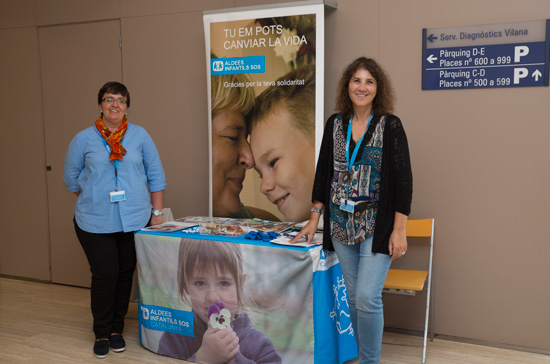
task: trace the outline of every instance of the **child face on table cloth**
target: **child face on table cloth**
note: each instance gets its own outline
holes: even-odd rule
[[[204,269],[196,271],[186,279],[186,293],[189,295],[193,311],[206,323],[208,322],[207,311],[209,306],[215,302],[223,302],[225,306],[231,313],[232,317],[238,312],[239,306],[239,297],[238,293],[243,287],[238,288],[238,284],[231,272],[222,270],[217,266],[210,266],[211,269]],[[241,280],[241,285],[244,286],[246,275],[243,273]]]
[[[311,193],[314,177],[315,146],[311,137],[306,137],[303,132],[294,126],[294,120],[282,101],[278,106],[263,119],[257,122],[252,130],[250,139],[252,152],[255,162],[255,168],[262,179],[260,187],[261,192],[283,213],[287,221],[304,221],[309,219],[311,204]]]

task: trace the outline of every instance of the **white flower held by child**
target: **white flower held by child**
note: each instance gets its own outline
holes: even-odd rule
[[[225,329],[229,327],[231,322],[231,315],[230,311],[226,309],[223,302],[215,302],[210,304],[207,310],[207,316],[211,326],[217,329]]]

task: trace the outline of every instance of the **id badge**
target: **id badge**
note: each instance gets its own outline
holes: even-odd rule
[[[354,212],[355,202],[351,200],[343,198],[341,199],[340,208],[341,210],[346,211],[352,213]]]
[[[110,202],[115,202],[124,201],[126,200],[125,191],[112,191],[114,192],[110,192]]]

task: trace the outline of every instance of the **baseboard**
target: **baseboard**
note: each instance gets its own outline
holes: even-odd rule
[[[48,280],[44,280],[32,278],[16,276],[3,274],[0,274],[0,278],[3,278],[16,280],[25,281],[38,283],[42,283],[51,284],[52,282]]]
[[[507,349],[511,350],[545,355],[550,355],[550,351],[541,349],[526,347],[517,345],[507,344],[489,341],[485,340],[473,339],[434,333],[434,339],[438,338],[437,339],[464,343],[483,346],[493,347],[503,349]],[[384,331],[393,333],[416,336],[423,337],[423,331],[410,330],[399,328],[385,326]]]
[[[423,331],[419,331],[407,329],[385,326],[383,331],[394,333],[422,337],[423,335]],[[435,339],[435,335],[434,333],[434,337]]]
[[[484,346],[499,348],[532,353],[546,355],[550,355],[550,351],[541,349],[526,347],[517,345],[501,343],[483,340],[465,338],[453,336],[436,334],[435,335],[438,339],[465,343]]]

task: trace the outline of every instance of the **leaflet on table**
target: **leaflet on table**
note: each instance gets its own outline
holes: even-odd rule
[[[189,216],[181,218],[175,220],[178,222],[189,222],[201,224],[229,225],[232,226],[238,225],[244,228],[249,228],[264,232],[282,232],[298,224],[294,222],[278,222],[254,218],[250,219],[225,218],[217,217]]]
[[[181,224],[185,223],[190,224],[189,227],[196,226],[200,226],[193,231],[201,234],[212,235],[239,236],[245,234],[252,230],[256,230],[265,233],[273,232],[277,233],[290,232],[296,233],[300,231],[307,222],[295,223],[297,222],[278,222],[260,219],[256,218],[250,219],[224,218],[220,217],[190,216],[179,218],[172,222],[165,224]],[[177,227],[172,230],[167,227],[160,226],[154,230],[167,232],[179,230]],[[322,221],[320,221],[320,228],[317,229],[317,232],[322,232]]]
[[[248,230],[247,228],[242,226],[238,224],[231,224],[225,223],[221,224],[207,223],[200,223],[200,229],[199,233],[205,235],[214,235],[235,236],[239,236],[245,234]]]
[[[291,228],[297,224],[296,222],[276,222],[258,219],[251,219],[248,225],[252,228],[265,233],[270,232],[275,232],[280,233]]]
[[[215,217],[193,216],[188,216],[176,219],[176,222],[191,223],[199,226],[198,231],[194,229],[193,232],[197,232],[201,234],[206,235],[240,236],[248,232],[248,227],[247,229],[249,219],[243,219],[227,218]]]
[[[188,217],[184,217],[176,219],[175,221],[179,222],[200,223],[215,223],[220,224],[228,222],[233,222],[231,223],[239,222],[243,222],[249,220],[247,219],[236,219],[230,218],[199,216],[186,216]]]
[[[297,242],[293,243],[288,242],[299,232],[285,232],[279,237],[270,241],[270,242],[275,244],[292,246],[303,247],[308,247],[314,245],[321,245],[323,237],[322,233],[316,233],[310,244],[307,243],[307,239],[301,237]]]
[[[171,222],[166,222],[161,224],[150,226],[143,228],[142,230],[148,231],[171,232],[178,231],[189,228],[190,227],[196,226],[199,224],[197,223],[186,222],[176,221],[169,221]]]

